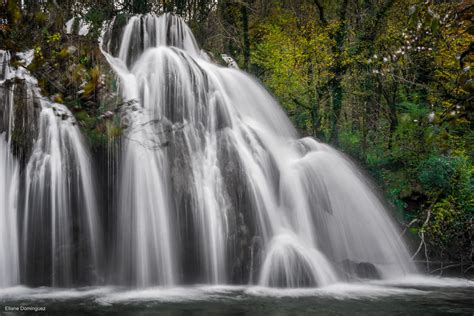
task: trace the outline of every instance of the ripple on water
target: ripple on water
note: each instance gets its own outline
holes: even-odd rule
[[[129,289],[117,287],[91,287],[67,289],[42,287],[38,288],[31,288],[22,286],[0,289],[0,302],[25,301],[60,301],[77,300],[90,301],[100,305],[127,304],[139,304],[145,302],[170,303],[187,302],[216,302],[245,300],[281,298],[293,299],[300,298],[310,298],[346,300],[370,300],[391,297],[414,297],[435,292],[442,293],[449,289],[457,288],[467,291],[474,289],[474,281],[465,279],[426,277],[413,276],[402,279],[385,281],[371,281],[363,283],[339,283],[319,288],[300,288],[296,289],[280,288],[273,288],[254,286],[200,286],[178,287],[156,287],[140,289]]]

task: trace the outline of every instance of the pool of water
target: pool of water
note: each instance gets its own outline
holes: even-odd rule
[[[0,315],[31,315],[35,307],[38,314],[79,315],[250,315],[368,315],[435,315],[456,314],[474,315],[474,281],[462,279],[446,278],[411,277],[395,281],[374,281],[363,283],[341,283],[322,288],[292,289],[281,289],[241,286],[201,286],[166,288],[160,287],[134,290],[117,287],[95,287],[68,289],[14,287],[0,290]]]

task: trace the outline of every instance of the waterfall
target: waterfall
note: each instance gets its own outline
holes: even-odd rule
[[[94,283],[98,281],[98,271],[102,250],[102,241],[93,176],[91,161],[78,129],[70,112],[62,105],[41,100],[41,111],[39,117],[39,133],[34,145],[32,154],[26,167],[25,194],[25,209],[23,223],[23,235],[22,239],[25,262],[25,278],[35,285],[48,283],[55,286],[66,286]]]
[[[0,287],[18,285],[66,287],[107,283],[129,286],[175,286],[189,284],[247,284],[277,287],[310,287],[363,279],[398,278],[417,271],[383,203],[373,191],[368,181],[351,161],[330,146],[311,138],[300,138],[280,106],[258,81],[242,71],[219,66],[199,48],[191,31],[181,18],[167,14],[161,16],[145,15],[131,17],[125,25],[110,21],[101,38],[100,48],[120,82],[120,92],[125,102],[118,110],[123,130],[120,142],[111,141],[106,155],[118,160],[107,164],[102,174],[110,187],[99,186],[93,155],[89,151],[74,117],[65,105],[55,103],[42,96],[36,80],[24,67],[10,68],[10,54],[0,50]],[[31,53],[18,54],[17,61],[27,66]],[[102,208],[100,201],[112,204]]]
[[[120,28],[111,23],[104,33],[101,42],[101,50],[120,79],[123,98],[128,102],[121,110],[127,126],[124,132],[114,250],[116,256],[113,269],[116,283],[141,286],[198,283],[216,284],[257,282],[264,286],[321,286],[340,281],[369,277],[394,278],[414,272],[415,268],[383,204],[372,191],[365,178],[349,160],[329,146],[310,138],[298,139],[297,133],[276,101],[256,80],[241,71],[218,66],[198,47],[191,31],[179,17],[167,14],[161,16],[145,15],[131,17],[118,37]]]
[[[21,271],[21,282],[30,285],[70,286],[80,284],[94,284],[100,281],[99,271],[103,249],[102,242],[101,223],[97,207],[97,198],[93,176],[92,161],[73,116],[65,106],[52,102],[41,95],[36,81],[25,68],[20,67],[13,69],[9,67],[9,54],[2,51],[1,98],[4,105],[2,126],[6,126],[6,132],[0,134],[0,169],[1,173],[0,192],[0,252],[0,286],[11,285],[19,282]],[[20,144],[29,143],[31,148],[18,150],[18,156],[23,156],[26,165],[20,179],[19,165],[12,153],[12,136],[15,132]],[[31,53],[18,54],[21,62],[28,63]],[[16,112],[23,116],[15,120]],[[20,122],[23,126],[15,126],[16,122]]]
[[[17,200],[19,180],[18,167],[18,163],[14,158],[10,150],[10,143],[4,132],[0,136],[0,174],[6,175],[0,179],[0,272],[0,287],[14,285],[19,282],[19,268],[18,245],[17,216]]]
[[[13,89],[7,89],[4,84],[10,74],[10,70],[8,66],[9,59],[9,54],[4,51],[0,51],[0,101],[4,106],[0,111],[0,288],[18,284],[19,280],[19,265],[18,242],[17,215],[18,210],[17,206],[17,202],[19,186],[19,165],[11,150],[11,143],[13,124]]]

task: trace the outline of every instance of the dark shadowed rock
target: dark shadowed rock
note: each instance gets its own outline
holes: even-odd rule
[[[365,279],[379,279],[381,278],[380,274],[374,264],[367,262],[357,262],[347,259],[341,262],[341,266],[344,271],[352,277],[360,278]]]

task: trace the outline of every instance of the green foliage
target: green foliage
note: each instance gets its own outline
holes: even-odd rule
[[[75,115],[76,119],[80,125],[87,129],[92,129],[94,128],[96,123],[96,119],[90,116],[87,112],[82,110],[83,111],[76,112]]]
[[[320,126],[320,119],[316,113],[320,105],[319,94],[334,76],[330,69],[334,57],[331,53],[331,47],[335,44],[330,35],[335,25],[328,26],[325,30],[313,19],[301,19],[292,11],[276,7],[272,16],[259,25],[257,32],[260,40],[254,44],[255,48],[252,54],[252,60],[258,68],[265,69],[265,73],[261,76],[264,82],[278,98],[295,122],[298,128],[306,134],[317,134],[324,128]],[[308,15],[315,9],[308,6]]]
[[[453,190],[455,191],[462,190],[465,186],[469,185],[470,173],[468,161],[462,157],[436,156],[431,156],[426,160],[421,162],[418,170],[418,179],[424,190],[427,192],[435,191],[448,193]]]
[[[100,30],[103,23],[103,22],[107,20],[109,16],[109,13],[107,12],[108,8],[104,7],[95,6],[90,8],[84,18],[85,21],[90,23],[91,27],[90,32],[88,36],[95,38],[100,35]]]
[[[61,37],[60,33],[57,32],[51,35],[47,35],[46,37],[46,41],[49,45],[50,44],[54,42],[58,42],[61,38]]]
[[[340,133],[339,137],[340,141],[340,145],[344,150],[345,151],[352,156],[360,158],[362,158],[360,155],[361,138],[361,134],[358,132],[354,132],[346,130],[345,130]]]
[[[432,219],[427,227],[425,228],[428,241],[441,259],[450,260],[462,261],[470,257],[472,248],[463,246],[472,242],[472,215],[460,209],[455,197],[449,196],[434,205],[432,211]]]

